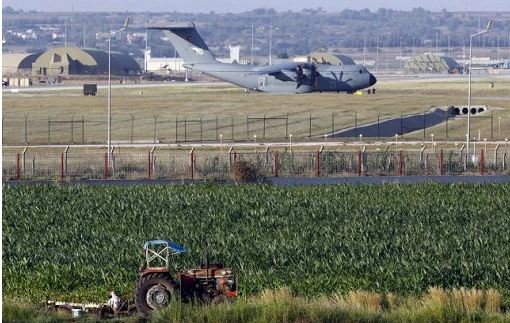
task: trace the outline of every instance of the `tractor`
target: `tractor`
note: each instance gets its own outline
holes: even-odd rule
[[[206,252],[205,263],[198,268],[182,271],[172,275],[170,267],[170,258],[187,251],[184,247],[172,241],[164,240],[151,240],[144,244],[143,251],[146,261],[139,271],[140,277],[134,292],[135,302],[138,311],[144,315],[149,315],[154,311],[165,307],[176,301],[189,302],[195,301],[204,304],[218,304],[230,301],[238,295],[236,280],[230,268],[226,268],[221,264],[210,264]]]

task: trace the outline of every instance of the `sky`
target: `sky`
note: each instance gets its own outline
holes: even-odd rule
[[[443,9],[450,11],[510,11],[510,0],[406,0],[316,0],[312,1],[296,0],[281,0],[277,1],[259,0],[233,0],[221,1],[199,0],[148,0],[144,1],[140,0],[53,0],[2,0],[2,6],[10,6],[16,9],[44,11],[129,11],[140,12],[144,11],[159,12],[168,12],[172,11],[185,12],[206,12],[214,11],[218,13],[231,12],[236,13],[264,7],[273,8],[279,11],[289,10],[300,11],[304,8],[314,8],[321,7],[327,11],[340,11],[348,8],[357,10],[367,8],[374,12],[379,8],[388,8],[400,10],[408,10],[419,7],[433,11],[439,11]]]

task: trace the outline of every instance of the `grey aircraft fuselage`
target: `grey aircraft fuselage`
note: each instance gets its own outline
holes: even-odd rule
[[[249,90],[276,93],[342,92],[354,92],[372,86],[377,82],[376,78],[361,65],[338,65],[290,62],[281,64],[258,66],[233,63],[224,63],[218,62],[198,33],[193,23],[179,24],[167,27],[152,27],[148,29],[166,30],[170,32],[169,37],[170,41],[184,61],[184,67],[206,74],[218,79],[234,84]]]

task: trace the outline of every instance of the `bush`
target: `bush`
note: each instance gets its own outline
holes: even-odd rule
[[[245,161],[239,161],[234,164],[233,171],[233,178],[236,183],[251,183],[256,182],[259,178],[258,170],[251,162]]]

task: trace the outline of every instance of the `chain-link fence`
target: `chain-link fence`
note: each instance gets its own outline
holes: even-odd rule
[[[427,112],[417,114],[392,116],[386,115],[377,115],[361,118],[355,114],[330,113],[320,112],[310,114],[296,113],[289,113],[274,115],[220,115],[212,117],[133,114],[129,116],[112,116],[112,142],[120,144],[139,143],[219,142],[266,141],[301,140],[329,140],[333,138],[348,140],[359,140],[365,138],[385,138],[398,136],[398,140],[465,140],[465,116],[454,117],[441,110],[437,110],[433,113]],[[98,144],[107,142],[107,119],[96,116],[53,116],[46,119],[38,119],[27,114],[4,113],[2,120],[4,145],[79,144]],[[479,140],[503,140],[510,137],[510,115],[495,114],[490,111],[471,117],[471,135]]]
[[[271,150],[260,152],[237,151],[233,150],[216,152],[206,151],[175,151],[159,150],[143,152],[133,152],[125,151],[113,153],[108,161],[107,153],[41,153],[35,152],[13,153],[4,153],[2,168],[3,181],[18,180],[55,180],[66,181],[82,179],[228,179],[233,177],[233,169],[235,164],[243,161],[261,177],[303,177],[360,176],[447,175],[476,174],[510,174],[508,163],[510,159],[507,149],[497,148],[487,153],[484,149],[468,154],[463,150],[436,150],[428,152],[424,150],[394,150],[390,149],[375,151],[315,151],[299,152]]]

